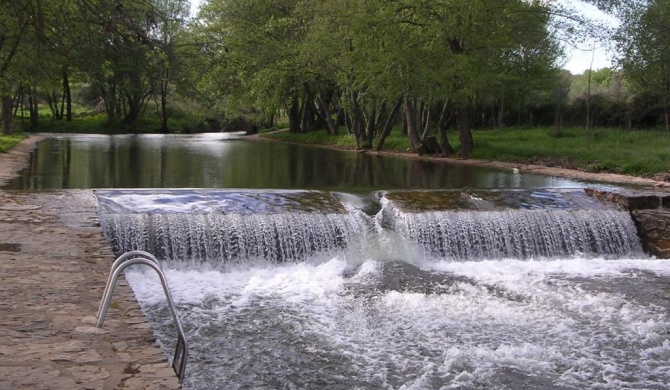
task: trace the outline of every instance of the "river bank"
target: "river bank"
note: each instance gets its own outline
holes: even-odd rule
[[[156,342],[153,333],[130,288],[123,277],[119,281],[104,329],[95,328],[97,309],[114,256],[100,230],[94,193],[88,189],[63,191],[31,192],[0,191],[0,313],[0,389],[179,389],[180,385],[163,352]],[[41,138],[32,136],[7,153],[0,153],[0,186],[12,178],[27,162],[30,151]]]
[[[582,170],[537,164],[508,162],[478,159],[462,159],[451,157],[429,156],[420,156],[414,153],[382,150],[383,151],[362,151],[339,145],[329,145],[309,143],[291,142],[293,143],[334,150],[348,151],[354,153],[364,153],[376,156],[387,156],[429,161],[441,163],[457,164],[497,169],[508,170],[574,179],[607,183],[639,186],[647,188],[664,189],[670,189],[670,182],[641,177],[615,173],[590,172]],[[275,139],[267,136],[276,133],[284,132],[287,130],[279,130],[268,133],[247,136],[247,139],[277,142],[288,142],[284,140]]]

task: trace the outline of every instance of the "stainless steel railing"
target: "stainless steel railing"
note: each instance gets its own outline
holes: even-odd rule
[[[103,295],[97,315],[97,322],[96,326],[100,328],[103,326],[109,305],[119,276],[126,268],[132,265],[140,264],[148,266],[156,271],[160,279],[172,316],[177,328],[178,333],[178,337],[172,364],[172,366],[181,384],[185,375],[188,352],[187,342],[184,333],[166,278],[157,259],[148,252],[140,251],[130,251],[122,255],[113,263]]]

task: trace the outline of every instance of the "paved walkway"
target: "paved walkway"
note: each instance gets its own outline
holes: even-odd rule
[[[95,316],[113,258],[112,254],[100,231],[94,196],[91,191],[64,191],[44,193],[21,193],[0,190],[0,389],[176,389],[180,386],[166,356],[157,344],[148,323],[125,280],[120,279],[103,329],[95,328]],[[18,152],[11,156],[0,154],[0,186],[23,161]]]

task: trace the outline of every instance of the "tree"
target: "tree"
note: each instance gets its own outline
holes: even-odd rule
[[[663,120],[666,130],[670,136],[670,26],[668,22],[670,18],[670,2],[661,0],[631,1],[627,7],[620,10],[621,19],[622,23],[615,36],[621,56],[620,65],[628,78],[640,93],[655,95],[662,106]]]
[[[25,40],[31,26],[33,2],[1,1],[0,4],[0,13],[2,16],[0,19],[0,99],[2,102],[2,126],[4,135],[12,132],[13,126],[13,97],[12,95],[14,84],[11,73],[13,64],[22,44]]]
[[[189,2],[185,0],[154,0],[154,7],[156,21],[150,33],[150,37],[155,43],[155,50],[151,57],[156,63],[157,70],[152,73],[153,95],[157,103],[157,110],[161,123],[161,132],[168,133],[168,115],[167,111],[168,95],[177,62],[180,58],[176,40],[185,27],[190,8]]]
[[[164,131],[166,126],[166,98],[169,86],[169,69],[175,57],[172,52],[173,48],[173,38],[183,24],[183,18],[188,2],[178,0],[153,0],[149,1],[135,0],[74,0],[78,7],[83,28],[78,36],[81,47],[96,49],[79,58],[78,66],[89,78],[102,97],[110,124],[118,125],[123,129],[135,129],[152,97],[158,94],[161,101],[158,106]]]
[[[193,30],[202,40],[201,52],[210,74],[201,78],[209,96],[219,96],[228,109],[250,108],[254,115],[271,116],[280,113],[288,118],[292,132],[306,132],[322,126],[333,135],[343,123],[360,148],[370,149],[376,137],[379,150],[401,112],[410,141],[410,148],[417,153],[426,153],[428,140],[437,129],[443,155],[453,153],[446,131],[454,121],[461,141],[460,157],[469,158],[474,146],[473,124],[483,101],[495,102],[498,113],[497,123],[502,126],[507,106],[518,107],[519,117],[534,96],[550,94],[560,48],[554,35],[557,28],[569,29],[582,21],[569,11],[547,1],[503,0],[493,2],[482,0],[343,0],[335,1],[301,0],[212,0],[201,9],[200,17]]]

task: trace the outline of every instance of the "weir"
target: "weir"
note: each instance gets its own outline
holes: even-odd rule
[[[283,191],[164,190],[156,192],[141,190],[98,191],[102,227],[116,254],[132,250],[145,250],[164,260],[206,262],[218,268],[241,263],[303,261],[316,255],[332,255],[344,251],[353,242],[379,239],[371,232],[390,231],[397,233],[396,238],[423,249],[426,256],[440,260],[461,261],[513,258],[518,259],[570,257],[578,255],[613,257],[640,254],[642,250],[635,226],[627,212],[588,197],[580,190],[550,190],[495,192],[472,194],[450,191],[396,191],[376,193],[379,211],[376,215],[368,215],[351,204],[342,203],[344,197],[316,191]]]
[[[118,254],[133,250],[144,250],[163,260],[207,262],[216,267],[223,267],[242,262],[256,262],[276,263],[288,261],[304,261],[310,255],[331,253],[346,248],[349,241],[363,232],[364,227],[359,225],[354,217],[331,194],[308,191],[228,191],[166,190],[157,192],[145,191],[102,191],[98,193],[102,227],[114,251]]]
[[[395,231],[408,240],[417,244],[434,257],[456,261],[511,258],[517,259],[571,257],[575,255],[617,257],[640,254],[642,249],[635,225],[628,212],[590,198],[580,190],[551,190],[542,189],[534,191],[489,192],[473,194],[458,192],[430,192],[396,191],[383,195],[379,201],[384,205],[381,214],[381,225]]]
[[[183,320],[190,351],[185,389],[273,388],[366,389],[567,389],[661,389],[670,381],[670,323],[664,286],[670,275],[667,262],[651,259],[643,253],[629,212],[587,197],[582,190],[536,190],[524,191],[381,191],[364,198],[349,194],[309,191],[193,190],[138,190],[98,191],[101,224],[115,251],[142,249],[158,253]],[[132,268],[125,274],[166,353],[172,353],[178,340],[159,284],[149,280],[152,275]]]

